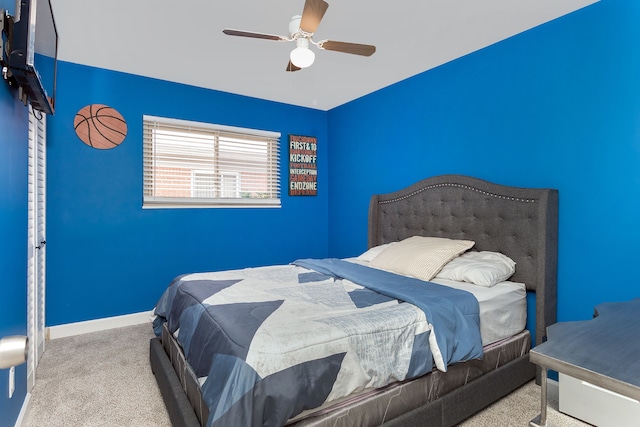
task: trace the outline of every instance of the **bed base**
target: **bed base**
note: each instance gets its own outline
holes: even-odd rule
[[[463,386],[455,389],[427,403],[383,424],[385,426],[447,427],[455,425],[505,396],[535,378],[536,366],[529,362],[529,356],[527,352],[522,356],[494,370],[484,374]],[[180,427],[200,427],[201,425],[176,372],[160,338],[155,338],[150,341],[150,359],[152,371],[155,375],[173,426]],[[314,419],[305,419],[299,425],[316,424]]]
[[[528,354],[486,374],[485,374],[464,386],[454,390],[436,400],[383,424],[386,427],[418,426],[429,427],[448,427],[455,426],[469,417],[511,393],[536,377],[536,367],[530,362]]]
[[[198,419],[183,389],[179,379],[173,368],[171,363],[162,345],[160,338],[154,338],[150,340],[150,363],[152,371],[155,376],[173,427],[201,427]]]

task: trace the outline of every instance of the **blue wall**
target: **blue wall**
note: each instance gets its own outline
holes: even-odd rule
[[[0,80],[0,275],[1,281],[0,290],[0,338],[12,335],[26,335],[27,325],[26,315],[27,309],[27,217],[28,201],[27,197],[28,171],[28,110],[17,98],[17,92]],[[22,364],[15,369],[16,390],[12,398],[8,398],[9,369],[0,369],[0,427],[13,426],[21,409],[26,393],[26,365]],[[13,12],[15,2],[1,0],[0,7]]]
[[[47,271],[47,326],[151,310],[173,277],[185,273],[290,262],[296,257],[322,257],[327,255],[328,245],[328,149],[326,112],[287,105],[63,62],[58,67],[58,97],[55,116],[48,122]],[[142,209],[142,118],[145,114],[281,132],[282,207],[278,209]],[[127,121],[128,135],[121,145],[110,150],[99,150],[88,147],[75,135],[73,127],[74,115],[83,107],[92,103],[106,104],[118,110]],[[288,134],[312,135],[318,138],[318,196],[288,197]]]
[[[634,264],[634,243],[640,233],[636,223],[639,202],[636,193],[640,179],[640,31],[640,4],[631,0],[605,0],[337,108],[323,112],[66,63],[60,63],[57,112],[49,123],[48,204],[48,265],[47,324],[52,325],[148,310],[171,278],[184,272],[288,262],[298,256],[350,256],[366,249],[366,216],[370,194],[399,189],[424,177],[444,173],[468,174],[506,185],[552,187],[560,190],[559,320],[588,319],[597,303],[636,297],[638,287],[625,271],[611,266]],[[318,197],[288,197],[283,190],[283,209],[212,209],[142,210],[141,115],[156,115],[277,131],[291,133],[317,136],[320,143],[320,189]],[[105,151],[91,149],[80,142],[71,128],[76,111],[90,103],[110,104],[121,112],[129,124],[129,134],[122,146]],[[286,146],[282,146],[282,171],[286,171]]]
[[[366,224],[369,195],[396,190],[428,176],[446,173],[468,174],[506,185],[558,188],[560,198],[559,237],[558,320],[588,319],[597,303],[640,297],[640,284],[628,268],[636,264],[640,227],[637,222],[640,211],[640,24],[640,2],[629,0],[605,0],[330,111],[329,115],[330,165],[330,254],[344,257],[366,249]]]

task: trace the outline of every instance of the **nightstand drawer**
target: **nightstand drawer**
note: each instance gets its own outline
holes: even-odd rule
[[[623,427],[630,426],[637,427],[640,419],[640,402],[630,398],[560,373],[559,378],[559,411],[599,427]]]

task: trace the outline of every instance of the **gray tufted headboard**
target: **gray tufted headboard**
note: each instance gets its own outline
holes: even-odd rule
[[[369,247],[400,240],[416,235],[472,240],[476,242],[474,249],[501,252],[516,261],[516,272],[510,280],[525,283],[528,290],[536,292],[536,345],[545,341],[546,327],[556,322],[557,225],[558,205],[558,191],[553,189],[544,189],[509,187],[462,175],[443,175],[425,179],[397,192],[372,196],[369,209],[369,222],[368,243]]]

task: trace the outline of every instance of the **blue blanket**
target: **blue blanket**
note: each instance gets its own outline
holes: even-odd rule
[[[479,304],[476,298],[468,292],[413,278],[336,259],[301,259],[293,262],[293,264],[339,278],[343,278],[387,296],[408,302],[422,309],[432,327],[443,360],[446,365],[458,362],[481,358],[483,354],[480,331]]]

